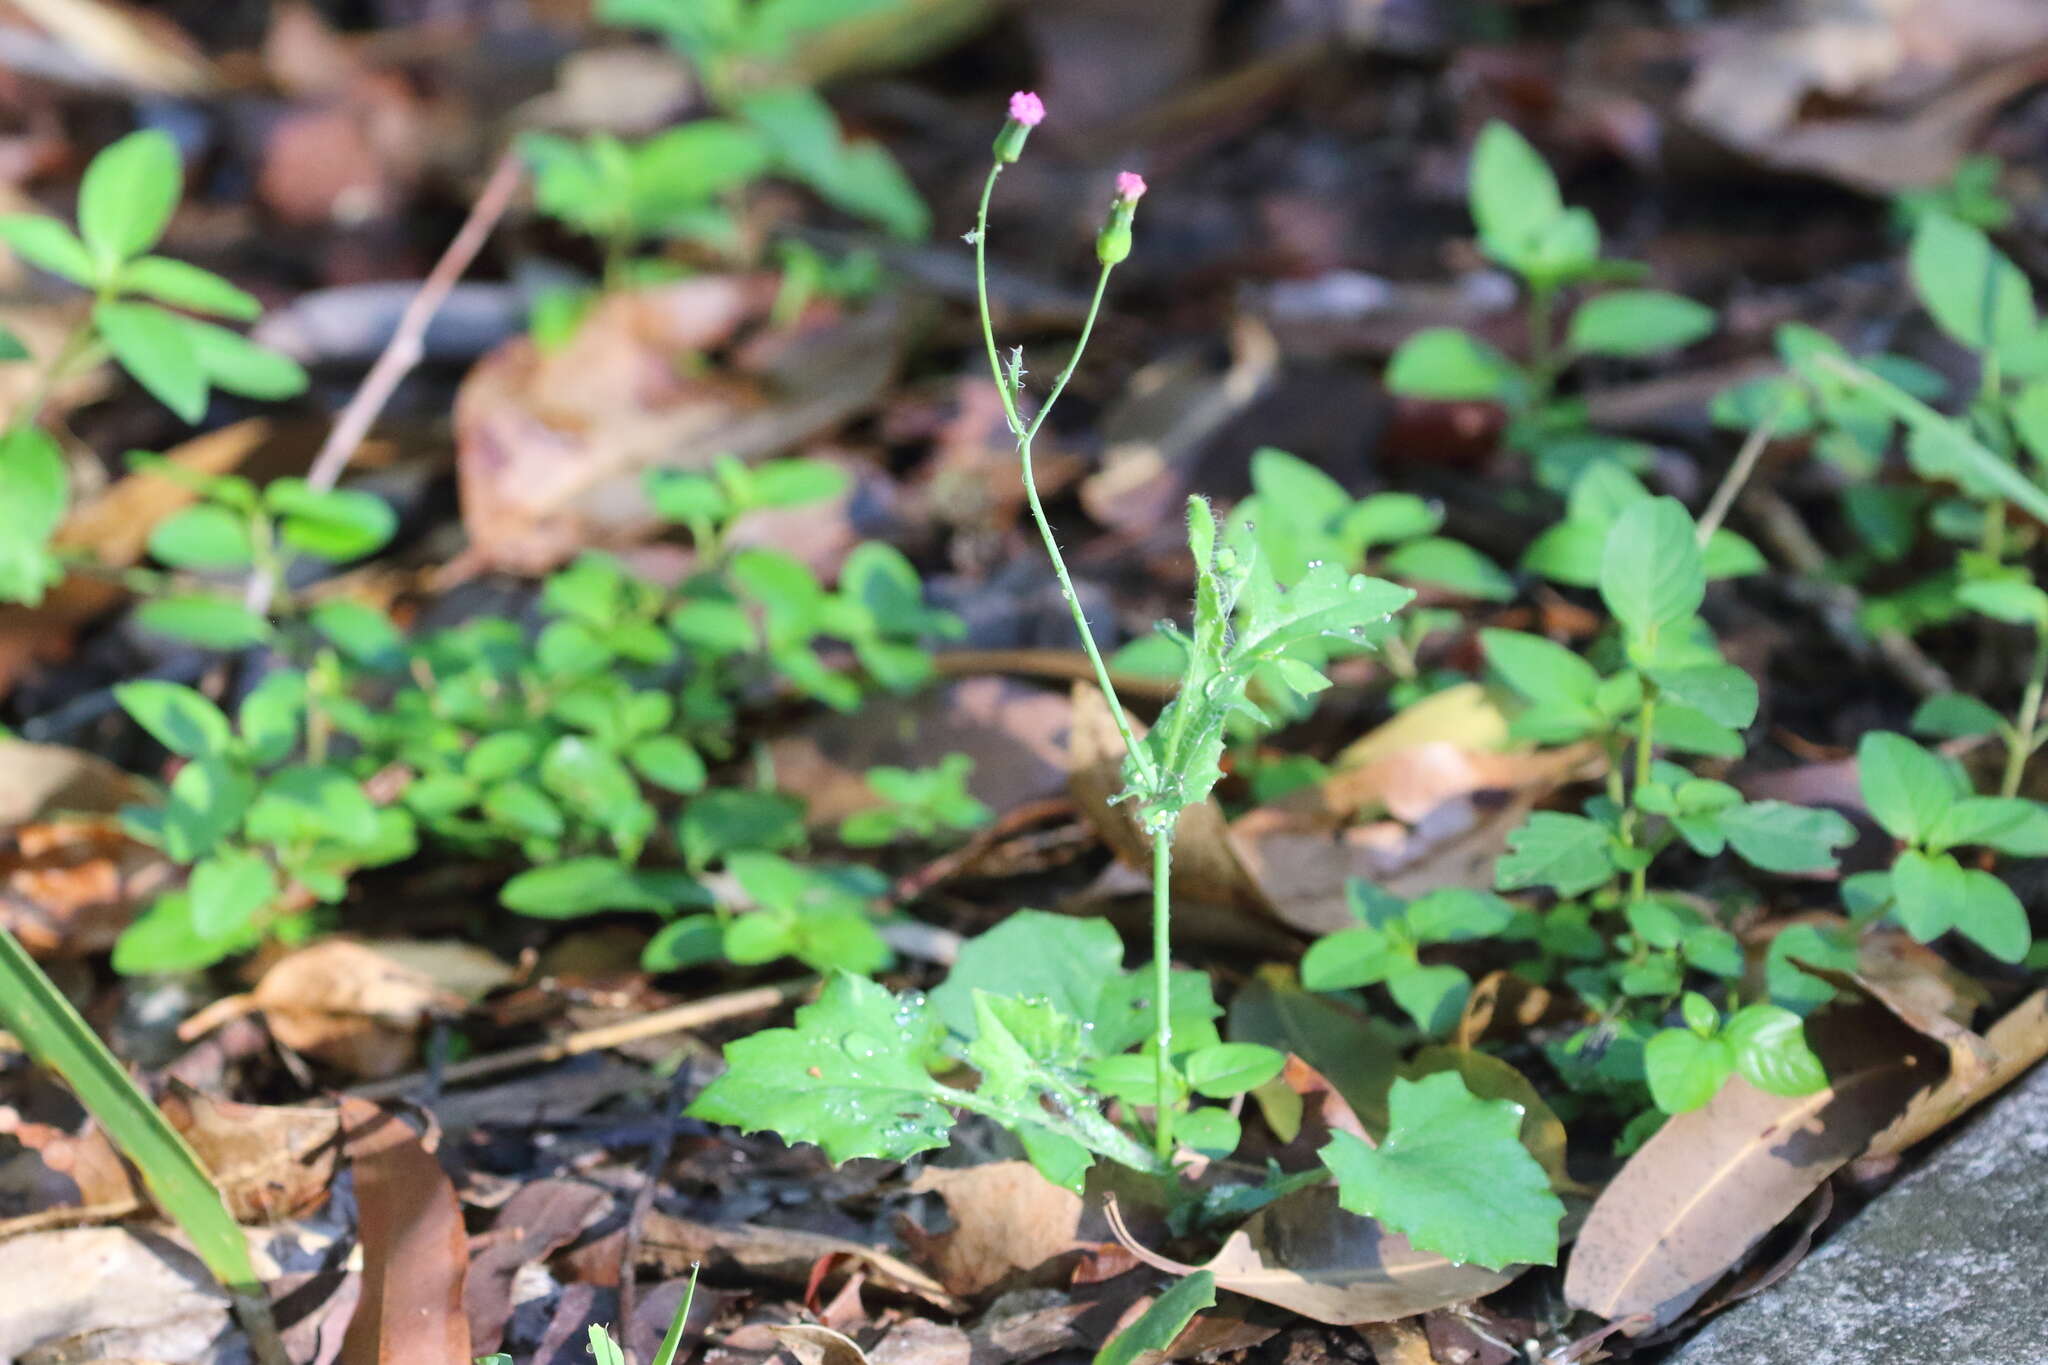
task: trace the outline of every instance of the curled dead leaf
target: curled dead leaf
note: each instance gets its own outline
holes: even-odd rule
[[[824,1257],[846,1257],[867,1272],[871,1285],[895,1292],[912,1294],[950,1313],[963,1312],[965,1305],[932,1276],[899,1257],[868,1244],[821,1233],[752,1224],[704,1224],[667,1215],[657,1208],[645,1217],[638,1249],[643,1263],[657,1266],[669,1273],[686,1273],[691,1265],[701,1263],[707,1275],[716,1274],[720,1266],[737,1266],[750,1273],[799,1287],[809,1284],[815,1268]]]
[[[932,1268],[949,1291],[966,1297],[1002,1287],[1014,1288],[1059,1270],[1058,1262],[1078,1247],[1085,1205],[1081,1197],[1052,1183],[1027,1161],[1005,1161],[957,1169],[929,1168],[909,1187],[913,1193],[936,1192],[945,1203],[954,1226],[936,1235],[907,1219],[898,1226],[915,1258]]]
[[[1999,1019],[1981,1038],[1992,1059],[1983,1071],[1973,1076],[1951,1075],[1936,1086],[1913,1097],[1903,1112],[1870,1142],[1864,1155],[1878,1157],[1896,1154],[1940,1130],[2020,1076],[2048,1052],[2048,991],[2035,991]]]
[[[1343,1211],[1332,1185],[1300,1190],[1266,1206],[1230,1235],[1216,1255],[1199,1267],[1175,1261],[1150,1250],[1131,1238],[1113,1204],[1110,1208],[1112,1231],[1133,1255],[1168,1274],[1185,1275],[1204,1268],[1214,1273],[1218,1287],[1271,1303],[1325,1324],[1346,1325],[1397,1320],[1490,1294],[1514,1280],[1523,1267],[1495,1271],[1454,1263],[1437,1253],[1420,1251],[1373,1220]]]
[[[1631,1335],[1670,1323],[1702,1296],[1721,1275],[1841,1166],[1868,1150],[1872,1140],[1901,1114],[1912,1096],[1935,1082],[1940,1065],[1924,1042],[1873,1005],[1828,1010],[1809,1021],[1809,1037],[1834,1081],[1816,1094],[1790,1098],[1766,1094],[1736,1076],[1704,1107],[1669,1119],[1627,1162],[1596,1201],[1580,1232],[1567,1272],[1564,1292],[1572,1305],[1613,1319],[1636,1318]]]
[[[7,792],[0,800],[0,923],[38,957],[76,957],[107,950],[145,904],[167,883],[171,872],[160,855],[126,836],[116,817],[121,806],[141,798],[141,784],[102,759],[69,748],[0,741],[0,775]]]

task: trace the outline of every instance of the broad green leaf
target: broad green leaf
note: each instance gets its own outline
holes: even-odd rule
[[[1929,848],[1938,851],[1958,845],[1983,845],[2014,856],[2031,857],[2048,856],[2048,807],[2026,798],[1964,797],[1939,816],[1925,838]]]
[[[1381,562],[1380,571],[1399,578],[1445,588],[1461,595],[1485,601],[1510,601],[1516,596],[1513,580],[1489,559],[1464,543],[1447,538],[1433,537],[1410,542],[1392,551]]]
[[[509,779],[494,782],[481,794],[480,805],[486,818],[520,838],[556,839],[568,829],[566,820],[557,804],[530,782]]]
[[[145,679],[116,685],[113,695],[125,711],[167,750],[185,757],[203,757],[224,754],[232,744],[233,734],[228,718],[214,703],[190,687],[166,681]]]
[[[21,423],[0,435],[0,508],[6,509],[0,520],[0,600],[39,604],[46,589],[61,577],[61,570],[49,547],[50,538],[62,521],[68,500],[69,481],[63,454],[53,438],[38,427]]]
[[[397,665],[402,659],[403,639],[387,615],[369,605],[341,598],[332,598],[315,606],[307,617],[314,630],[353,662],[364,667],[387,668]]]
[[[1256,1088],[1276,1078],[1284,1068],[1287,1057],[1275,1049],[1254,1043],[1231,1042],[1216,1044],[1196,1050],[1185,1058],[1182,1069],[1190,1087],[1198,1094],[1212,1098],[1228,1099]]]
[[[1835,987],[1797,966],[1798,961],[1826,969],[1854,973],[1859,961],[1856,932],[1848,927],[1799,923],[1785,927],[1771,939],[1765,958],[1765,977],[1772,1002],[1803,1014],[1831,1001],[1836,995]]]
[[[669,791],[687,794],[703,790],[709,776],[703,759],[687,742],[675,735],[654,735],[637,742],[627,754],[631,765],[646,780]]]
[[[1384,375],[1387,388],[1397,394],[1442,401],[1504,401],[1517,391],[1522,382],[1518,369],[1500,350],[1460,330],[1449,328],[1429,328],[1410,336],[1395,352]]]
[[[845,495],[852,486],[852,476],[844,467],[822,460],[793,458],[770,461],[751,470],[748,486],[749,502],[758,507],[787,507],[827,502]]]
[[[877,143],[847,141],[831,108],[813,91],[803,86],[787,85],[746,95],[738,104],[738,114],[766,135],[781,166],[835,206],[876,222],[899,238],[916,239],[929,231],[929,212],[895,161]]]
[[[1578,896],[1605,883],[1616,873],[1611,836],[1604,827],[1585,817],[1539,810],[1508,837],[1508,851],[1497,863],[1496,883],[1499,890],[1518,890],[1533,887],[1551,887],[1562,897]]]
[[[1536,150],[1511,125],[1495,120],[1482,129],[1472,155],[1468,188],[1470,209],[1481,238],[1491,256],[1519,270],[1538,249],[1538,243],[1565,213],[1557,180]]]
[[[1686,297],[1654,290],[1620,290],[1599,295],[1582,304],[1573,314],[1567,333],[1568,344],[1579,353],[1629,357],[1640,357],[1688,346],[1712,332],[1717,318],[1713,310]]]
[[[251,759],[258,764],[275,764],[288,756],[298,745],[306,712],[307,686],[305,674],[295,670],[279,669],[268,674],[245,696],[237,714],[237,727]]]
[[[1734,1067],[1752,1086],[1773,1094],[1793,1097],[1814,1093],[1827,1085],[1826,1070],[1806,1042],[1801,1017],[1789,1010],[1773,1004],[1758,1003],[1741,1008],[1727,1022],[1721,1035],[1733,1050]]]
[[[1819,872],[1832,869],[1837,861],[1835,851],[1854,842],[1855,828],[1836,811],[1794,805],[1774,800],[1741,804],[1720,812],[1713,818],[1739,856],[1762,870],[1781,873]]]
[[[1963,872],[1963,906],[1956,923],[1957,930],[1997,959],[2009,963],[2018,963],[2025,959],[2032,944],[2031,928],[2026,910],[2006,882],[1992,872],[1971,868]]]
[[[178,594],[146,602],[135,611],[136,624],[144,629],[210,649],[225,650],[239,649],[258,644],[270,637],[269,621],[236,601],[207,594]]]
[[[608,857],[586,856],[523,872],[506,883],[500,893],[501,904],[520,913],[548,919],[572,918],[609,910],[666,913],[680,906],[707,905],[710,899],[701,887],[680,873],[636,870]]]
[[[182,168],[176,144],[167,134],[157,130],[141,130],[123,137],[100,152],[88,166],[80,185],[78,212],[81,238],[96,258],[104,275],[112,276],[114,266],[151,248],[160,238],[178,201],[182,186]]]
[[[663,927],[642,950],[640,964],[643,970],[656,973],[684,970],[718,961],[723,955],[723,925],[715,914],[698,914],[683,917]]]
[[[1577,653],[1539,635],[1491,628],[1480,631],[1481,642],[1488,664],[1515,690],[1535,703],[1564,701],[1590,707],[1600,682],[1598,672]]]
[[[2006,725],[2005,718],[1983,701],[1963,693],[1946,693],[1927,698],[1915,711],[1910,723],[1915,732],[1939,738],[1959,738],[2001,733]]]
[[[266,778],[246,817],[246,834],[254,841],[284,846],[330,840],[346,845],[367,844],[377,833],[377,810],[358,782],[339,769],[307,764],[283,768]]]
[[[1493,936],[1505,930],[1514,920],[1517,913],[1511,905],[1492,893],[1464,887],[1445,887],[1429,893],[1411,903],[1402,915],[1416,941],[1424,943],[1457,942]]]
[[[396,528],[396,514],[384,500],[366,492],[338,489],[316,490],[297,477],[274,480],[264,491],[265,504],[279,517],[279,535],[285,546],[335,562],[351,561],[385,547]]]
[[[1300,965],[1301,983],[1308,990],[1328,992],[1375,984],[1384,980],[1396,965],[1406,960],[1399,946],[1384,933],[1369,926],[1339,931],[1321,938],[1307,948]]]
[[[119,274],[121,291],[140,294],[171,306],[243,321],[252,321],[262,312],[258,299],[211,272],[169,257],[149,256],[128,263]]]
[[[178,321],[186,343],[212,385],[234,394],[261,401],[278,401],[296,396],[307,388],[308,377],[297,362],[277,352],[261,347],[241,334],[213,324],[182,317]]]
[[[1197,1270],[1178,1281],[1149,1305],[1137,1320],[1119,1332],[1095,1354],[1092,1365],[1134,1365],[1150,1353],[1164,1353],[1198,1312],[1215,1304],[1215,1276],[1210,1270]]]
[[[65,224],[46,214],[0,214],[0,240],[27,264],[60,277],[80,286],[92,287],[98,272],[92,255]]]
[[[187,894],[193,926],[202,937],[216,939],[229,937],[244,932],[275,899],[279,890],[276,873],[267,859],[257,852],[245,849],[232,851],[202,860],[192,868]]]
[[[1376,1149],[1350,1133],[1336,1133],[1321,1155],[1337,1179],[1341,1206],[1405,1235],[1414,1247],[1495,1269],[1518,1263],[1554,1264],[1563,1209],[1543,1169],[1518,1138],[1522,1117],[1515,1104],[1475,1099],[1456,1072],[1443,1072],[1415,1081],[1397,1077],[1389,1095],[1390,1127]]]
[[[253,557],[247,519],[217,504],[201,504],[189,508],[158,524],[150,535],[148,544],[151,555],[172,567],[199,570],[227,570],[247,568]]]
[[[1652,668],[1647,672],[1661,691],[1683,705],[1689,706],[1717,724],[1741,730],[1754,722],[1759,704],[1757,682],[1744,670],[1727,663],[1675,668]]]
[[[945,1103],[954,1094],[932,1079],[922,1063],[938,1041],[939,1029],[923,1001],[914,996],[897,997],[873,982],[842,973],[832,977],[818,1000],[797,1010],[793,1027],[758,1031],[726,1046],[727,1071],[702,1090],[687,1111],[692,1117],[752,1131],[772,1130],[788,1141],[816,1143],[834,1163],[865,1156],[901,1161],[919,1152],[945,1146],[954,1121]]]
[[[1360,500],[1343,513],[1338,524],[1338,538],[1362,553],[1379,545],[1398,545],[1433,533],[1442,525],[1443,513],[1439,507],[1413,494],[1385,491]]]
[[[779,793],[722,787],[702,793],[687,803],[675,829],[687,862],[698,869],[737,850],[773,851],[799,846],[804,840],[803,808],[800,803]]]
[[[2036,327],[2032,290],[2024,274],[1994,247],[1982,231],[1942,214],[1929,214],[1918,226],[1909,252],[1910,274],[1923,305],[1943,330],[1960,343],[1980,352],[2028,343]]]
[[[1723,1037],[1704,1037],[1690,1028],[1660,1030],[1647,1041],[1643,1055],[1645,1074],[1654,1102],[1666,1113],[1677,1114],[1696,1109],[1709,1102],[1735,1067],[1734,1047]]]
[[[650,232],[662,230],[668,218],[680,210],[699,208],[707,200],[758,177],[769,166],[770,150],[758,132],[741,124],[723,119],[699,119],[651,137],[631,150],[633,210],[639,227]]]
[[[170,410],[188,423],[196,423],[204,416],[207,400],[207,371],[186,330],[186,321],[154,305],[103,301],[95,306],[93,315],[96,328],[123,369]]]
[[[214,850],[239,826],[255,794],[255,782],[244,768],[221,757],[208,754],[184,765],[170,784],[169,799],[162,812],[160,848],[174,861],[190,863]],[[124,809],[124,822],[132,812]]]
[[[1866,733],[1858,747],[1858,778],[1863,799],[1873,818],[1893,836],[1910,844],[1926,838],[1958,798],[1957,779],[1944,760],[1903,736],[1889,732]]]
[[[1422,1032],[1434,1036],[1446,1035],[1458,1022],[1471,991],[1471,979],[1458,967],[1447,964],[1423,964],[1404,959],[1387,975],[1386,986],[1389,994]]]
[[[1696,612],[1704,598],[1705,576],[1693,520],[1682,504],[1667,496],[1632,504],[1618,515],[1609,531],[1602,556],[1599,588],[1609,609],[1635,639],[1643,639],[1660,628],[1686,620]]]

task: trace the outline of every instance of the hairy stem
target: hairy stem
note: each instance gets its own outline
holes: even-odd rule
[[[1171,958],[1170,916],[1171,912],[1170,870],[1172,831],[1167,829],[1153,836],[1153,939],[1155,1008],[1157,1012],[1155,1075],[1157,1086],[1155,1149],[1161,1161],[1170,1161],[1174,1150],[1173,1133],[1176,1106],[1172,1096],[1173,1069],[1170,1054],[1172,1035],[1170,1014]]]

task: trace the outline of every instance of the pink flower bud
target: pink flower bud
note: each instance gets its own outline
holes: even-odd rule
[[[1045,118],[1046,112],[1043,102],[1035,92],[1018,91],[1011,96],[1008,108],[1009,118],[1027,128],[1035,127]]]
[[[1128,202],[1135,202],[1147,192],[1147,184],[1143,177],[1136,172],[1124,171],[1117,174],[1116,183],[1117,199]]]

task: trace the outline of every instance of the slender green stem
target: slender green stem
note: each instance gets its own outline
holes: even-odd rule
[[[2026,763],[2034,750],[2045,684],[2048,685],[2048,630],[2037,627],[2031,667],[2016,719],[2015,734],[2009,746],[2000,788],[2001,795],[2010,798],[2018,795]]]
[[[1639,711],[1635,758],[1634,785],[1630,793],[1630,827],[1632,844],[1641,849],[1634,839],[1641,825],[1641,815],[1637,805],[1641,791],[1651,780],[1653,756],[1653,739],[1656,701],[1654,696],[1646,696]],[[1645,899],[1647,889],[1647,866],[1639,866],[1631,873],[1631,897],[1635,900]]]
[[[1557,377],[1558,359],[1556,352],[1554,315],[1556,294],[1554,286],[1538,285],[1532,287],[1529,306],[1529,369],[1534,380],[1531,404],[1533,408],[1541,408],[1548,400]]]
[[[1764,451],[1788,407],[1787,399],[1779,399],[1751,431],[1715,492],[1697,524],[1696,533],[1697,543],[1704,548],[1725,519],[1736,498],[1754,472]]]
[[[1096,680],[1133,765],[1148,773],[1152,765],[1131,727],[1092,632],[1036,487],[1031,443],[1078,364],[1093,329],[1105,293],[1111,267],[1104,266],[1101,272],[1078,340],[1066,366],[1036,417],[1027,426],[1019,416],[1016,394],[1004,372],[995,340],[986,279],[987,209],[1003,163],[993,165],[980,200],[975,231],[977,299],[987,355],[1011,429],[1017,438],[1022,481],[1030,509]]]
[[[1157,1012],[1155,1075],[1157,1084],[1155,1146],[1161,1161],[1170,1161],[1174,1152],[1173,1133],[1176,1106],[1173,1087],[1174,1072],[1171,1060],[1172,1031],[1170,1013],[1171,970],[1171,906],[1170,873],[1172,830],[1163,831],[1153,837],[1153,939],[1155,1008]]]

